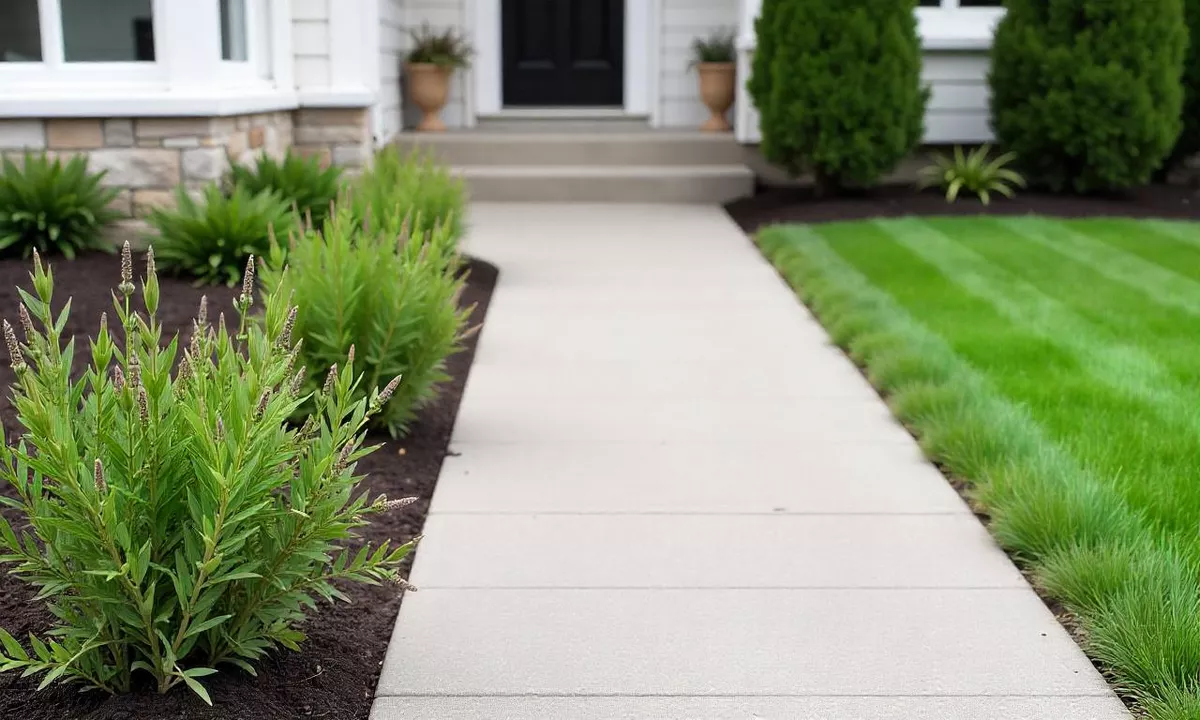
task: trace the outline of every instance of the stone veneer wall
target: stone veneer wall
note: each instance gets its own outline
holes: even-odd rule
[[[354,173],[369,164],[373,146],[366,109],[304,109],[292,111],[217,117],[0,119],[0,154],[18,161],[26,148],[58,155],[87,154],[90,169],[107,171],[104,184],[122,189],[113,206],[127,219],[142,218],[150,208],[171,205],[178,185],[196,191],[222,178],[232,163],[250,164],[262,153],[281,158],[293,145],[299,153],[318,156],[323,164],[338,163]]]
[[[223,177],[232,162],[252,162],[259,153],[281,156],[292,143],[292,120],[290,112],[222,117],[0,119],[0,146],[6,155],[20,157],[24,149],[46,150],[58,155],[87,154],[91,170],[106,170],[105,185],[122,188],[114,203],[115,209],[127,218],[141,217],[151,208],[172,205],[176,186],[197,190]]]
[[[295,149],[302,154],[318,157],[323,165],[335,164],[343,166],[352,175],[370,164],[374,144],[369,125],[369,112],[366,108],[306,109],[297,110],[293,115]]]

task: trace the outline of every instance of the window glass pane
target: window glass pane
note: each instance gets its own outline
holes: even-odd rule
[[[40,36],[40,27],[38,11],[38,0],[0,0],[0,62],[40,62],[42,58]]]
[[[155,61],[151,0],[61,0],[64,54],[67,62],[114,62]]]
[[[999,7],[1003,4],[1002,0],[960,0],[959,5],[962,7]]]
[[[247,45],[247,30],[246,25],[247,17],[245,0],[220,0],[220,11],[222,35],[222,59],[232,61],[244,61],[248,60]]]

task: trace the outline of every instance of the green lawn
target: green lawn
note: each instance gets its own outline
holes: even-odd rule
[[[899,417],[917,432],[928,454],[973,485],[975,496],[993,517],[992,529],[1001,543],[1035,570],[1043,586],[1078,616],[1090,653],[1104,663],[1116,685],[1160,719],[1200,719],[1200,224],[1110,219],[1059,221],[1040,218],[974,218],[888,220],[770,228],[760,232],[758,243],[842,346],[864,365]]]

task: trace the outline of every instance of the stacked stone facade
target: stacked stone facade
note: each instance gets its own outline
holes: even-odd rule
[[[19,162],[25,150],[43,151],[62,156],[85,153],[91,169],[107,171],[104,184],[121,189],[113,207],[127,219],[141,219],[151,208],[172,205],[177,186],[196,192],[225,176],[231,164],[252,164],[261,153],[281,158],[293,145],[302,154],[318,156],[323,164],[337,163],[353,173],[369,164],[373,145],[367,109],[306,109],[289,111],[221,117],[0,119],[0,153]]]

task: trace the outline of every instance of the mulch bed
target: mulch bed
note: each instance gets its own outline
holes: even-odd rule
[[[951,205],[936,191],[919,192],[910,187],[890,186],[835,197],[817,198],[809,188],[762,188],[754,196],[729,203],[724,207],[734,220],[749,234],[766,225],[785,223],[810,223],[908,216],[1015,215],[1037,214],[1064,218],[1108,216],[1148,217],[1182,219],[1200,219],[1200,194],[1195,189],[1181,186],[1154,185],[1119,195],[1087,197],[1024,192],[1011,199],[997,198],[987,207],[972,197],[964,196]]]
[[[402,593],[394,586],[343,585],[353,604],[326,605],[302,629],[309,636],[300,653],[281,650],[259,666],[257,679],[234,669],[204,680],[215,705],[210,708],[182,686],[165,695],[144,691],[120,697],[78,692],[77,686],[53,686],[35,694],[36,679],[20,680],[17,673],[0,674],[0,718],[31,720],[262,720],[280,718],[327,718],[331,720],[367,719]],[[422,412],[407,437],[395,442],[385,435],[368,439],[368,444],[384,443],[382,448],[359,463],[372,497],[383,492],[393,498],[415,495],[422,501],[394,513],[378,517],[358,532],[368,541],[404,541],[420,533],[446,451],[476,344],[472,337],[466,350],[449,360],[449,372],[454,381],[445,386],[438,400]],[[55,260],[56,306],[74,297],[68,331],[85,337],[95,331],[101,312],[112,311],[111,290],[120,267],[116,255],[88,254],[73,261]],[[213,309],[230,309],[235,290],[225,288],[195,288],[185,281],[163,278],[160,317],[165,337],[189,331],[201,295],[208,294]],[[53,617],[32,599],[35,592],[0,568],[0,625],[19,638],[46,631]],[[472,259],[463,305],[478,304],[471,324],[483,321],[498,274],[496,267]],[[18,297],[13,286],[30,287],[27,262],[5,261],[0,262],[0,315],[15,320]],[[10,441],[20,433],[7,390],[13,378],[6,360],[0,370],[0,417]],[[90,357],[84,342],[77,352],[80,366]],[[4,515],[15,525],[21,520],[7,507]]]

